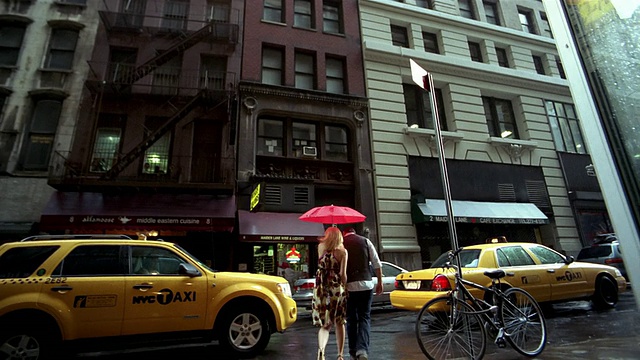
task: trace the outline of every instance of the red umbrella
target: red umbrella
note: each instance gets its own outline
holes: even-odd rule
[[[308,211],[298,218],[303,221],[327,224],[346,224],[363,222],[366,218],[366,216],[355,210],[349,207],[329,205],[325,206],[316,207]]]

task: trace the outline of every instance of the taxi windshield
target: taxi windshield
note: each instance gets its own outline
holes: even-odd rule
[[[476,249],[468,250],[463,250],[459,254],[460,258],[461,266],[467,268],[473,268],[478,267],[478,261],[480,253],[480,250]],[[448,252],[445,252],[436,259],[431,266],[431,268],[441,268],[445,265],[448,260]]]
[[[217,270],[213,270],[199,259],[180,246],[176,244],[174,244],[176,248],[177,248],[184,253],[188,255],[191,259],[195,261],[201,266],[212,272],[217,272]]]

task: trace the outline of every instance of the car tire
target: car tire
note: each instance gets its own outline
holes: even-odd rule
[[[56,359],[59,354],[59,343],[56,336],[57,331],[48,331],[46,328],[29,321],[20,324],[16,322],[4,329],[0,330],[0,359],[18,359],[35,360]]]
[[[597,279],[596,283],[595,290],[592,300],[594,305],[597,309],[606,309],[614,307],[618,301],[618,289],[616,284],[610,277],[606,276],[602,276]]]
[[[244,304],[244,306],[236,306],[230,310],[224,319],[221,325],[219,340],[220,345],[234,356],[240,358],[253,358],[265,349],[270,339],[271,333],[268,320],[259,307]]]

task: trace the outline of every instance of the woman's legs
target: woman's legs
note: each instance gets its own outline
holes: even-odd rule
[[[346,334],[345,331],[345,324],[339,324],[341,323],[337,324],[336,325],[336,336],[338,355],[341,356],[343,355],[344,346]]]
[[[324,360],[324,354],[326,346],[327,345],[330,333],[331,326],[330,324],[323,327],[320,327],[318,334],[318,360]]]

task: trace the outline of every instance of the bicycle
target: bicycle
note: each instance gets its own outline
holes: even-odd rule
[[[452,264],[452,260],[456,259],[462,248],[449,252],[449,260],[443,267],[455,269],[454,286],[445,296],[434,299],[425,304],[419,313],[415,328],[418,342],[423,353],[431,360],[450,359],[482,359],[486,350],[487,332],[494,336],[494,342],[503,349],[507,342],[519,353],[529,357],[535,357],[543,351],[547,339],[546,323],[540,307],[536,300],[523,289],[512,287],[502,290],[500,279],[515,275],[500,269],[484,271],[484,275],[490,278],[492,283],[487,287],[462,278],[458,265]],[[483,299],[475,298],[465,286],[483,290],[490,295],[491,303]]]

